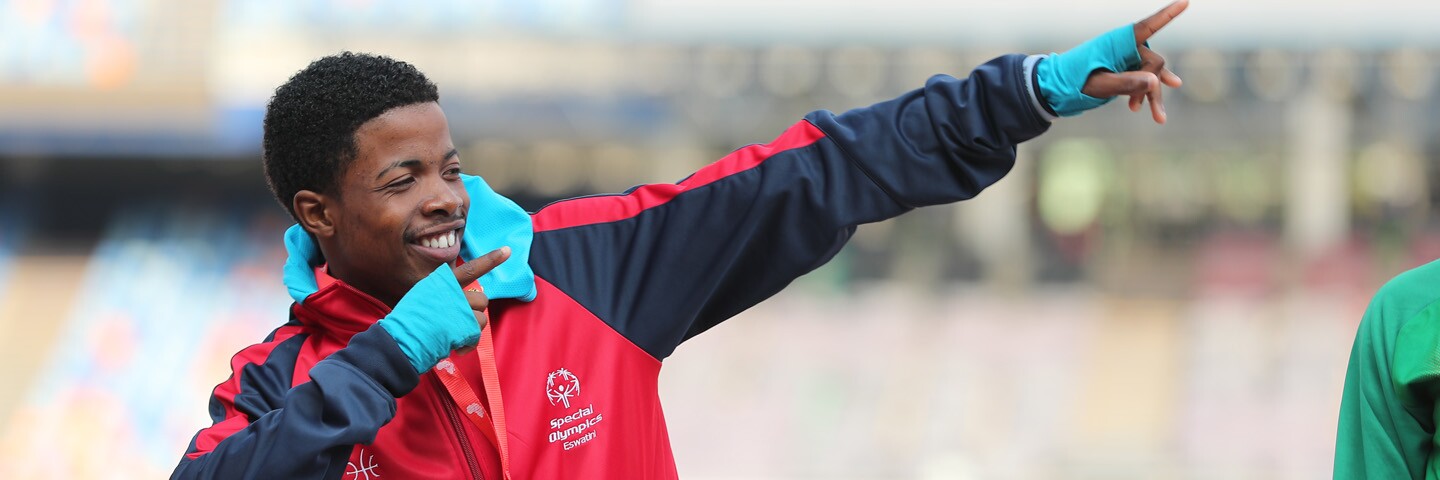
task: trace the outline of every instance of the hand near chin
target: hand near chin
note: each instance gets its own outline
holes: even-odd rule
[[[481,330],[487,322],[484,312],[488,307],[488,298],[475,281],[508,259],[510,255],[509,247],[502,247],[473,260],[457,266],[442,265],[414,285],[400,300],[390,314],[377,323],[392,336],[417,372],[424,372],[455,350],[470,350],[478,342]]]

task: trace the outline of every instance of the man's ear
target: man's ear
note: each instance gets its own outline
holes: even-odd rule
[[[299,223],[305,230],[318,239],[323,238],[329,238],[335,235],[334,214],[334,199],[310,190],[301,190],[295,194],[292,200],[292,205]]]

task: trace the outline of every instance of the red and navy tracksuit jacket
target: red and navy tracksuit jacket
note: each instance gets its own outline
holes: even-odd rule
[[[591,196],[554,203],[532,214],[534,237],[530,258],[539,291],[533,302],[499,300],[491,303],[491,328],[507,423],[514,479],[672,479],[678,477],[656,388],[662,361],[681,343],[756,304],[835,256],[859,225],[893,217],[917,207],[966,200],[1005,175],[1014,163],[1016,145],[1044,132],[1050,124],[1036,105],[1030,59],[1010,54],[981,65],[966,79],[935,76],[922,88],[889,101],[837,115],[824,111],[812,112],[769,144],[744,147],[676,184],[643,185],[619,195]],[[233,376],[215,388],[209,409],[215,424],[197,433],[172,478],[325,478],[329,479],[502,478],[496,449],[475,425],[464,420],[433,371],[417,375],[390,335],[372,325],[389,312],[387,306],[341,282],[321,281],[319,291],[291,309],[291,321],[232,359]],[[452,356],[462,376],[483,393],[476,354]],[[555,380],[573,386],[556,398]]]

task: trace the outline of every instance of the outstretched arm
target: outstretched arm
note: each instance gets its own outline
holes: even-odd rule
[[[967,77],[935,76],[919,89],[882,103],[837,114],[826,111],[812,112],[770,144],[745,147],[675,184],[642,185],[622,195],[586,197],[555,203],[535,213],[535,274],[559,288],[657,359],[666,357],[682,342],[780,291],[793,280],[825,263],[839,251],[858,225],[894,217],[915,208],[969,199],[1004,176],[1013,167],[1017,145],[1046,131],[1054,114],[1071,115],[1101,105],[1083,99],[1133,94],[1158,106],[1160,82],[1145,82],[1143,78],[1173,78],[1153,52],[1136,48],[1184,8],[1184,0],[1137,24],[1129,25],[1063,54],[1044,56],[1006,55],[976,67]]]

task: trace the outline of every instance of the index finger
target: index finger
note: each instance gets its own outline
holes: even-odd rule
[[[466,263],[453,267],[454,274],[462,287],[474,282],[508,259],[511,253],[510,247],[504,246]]]
[[[1176,0],[1151,16],[1134,24],[1134,32],[1137,45],[1143,44],[1152,36],[1176,17],[1188,7],[1189,0]]]

